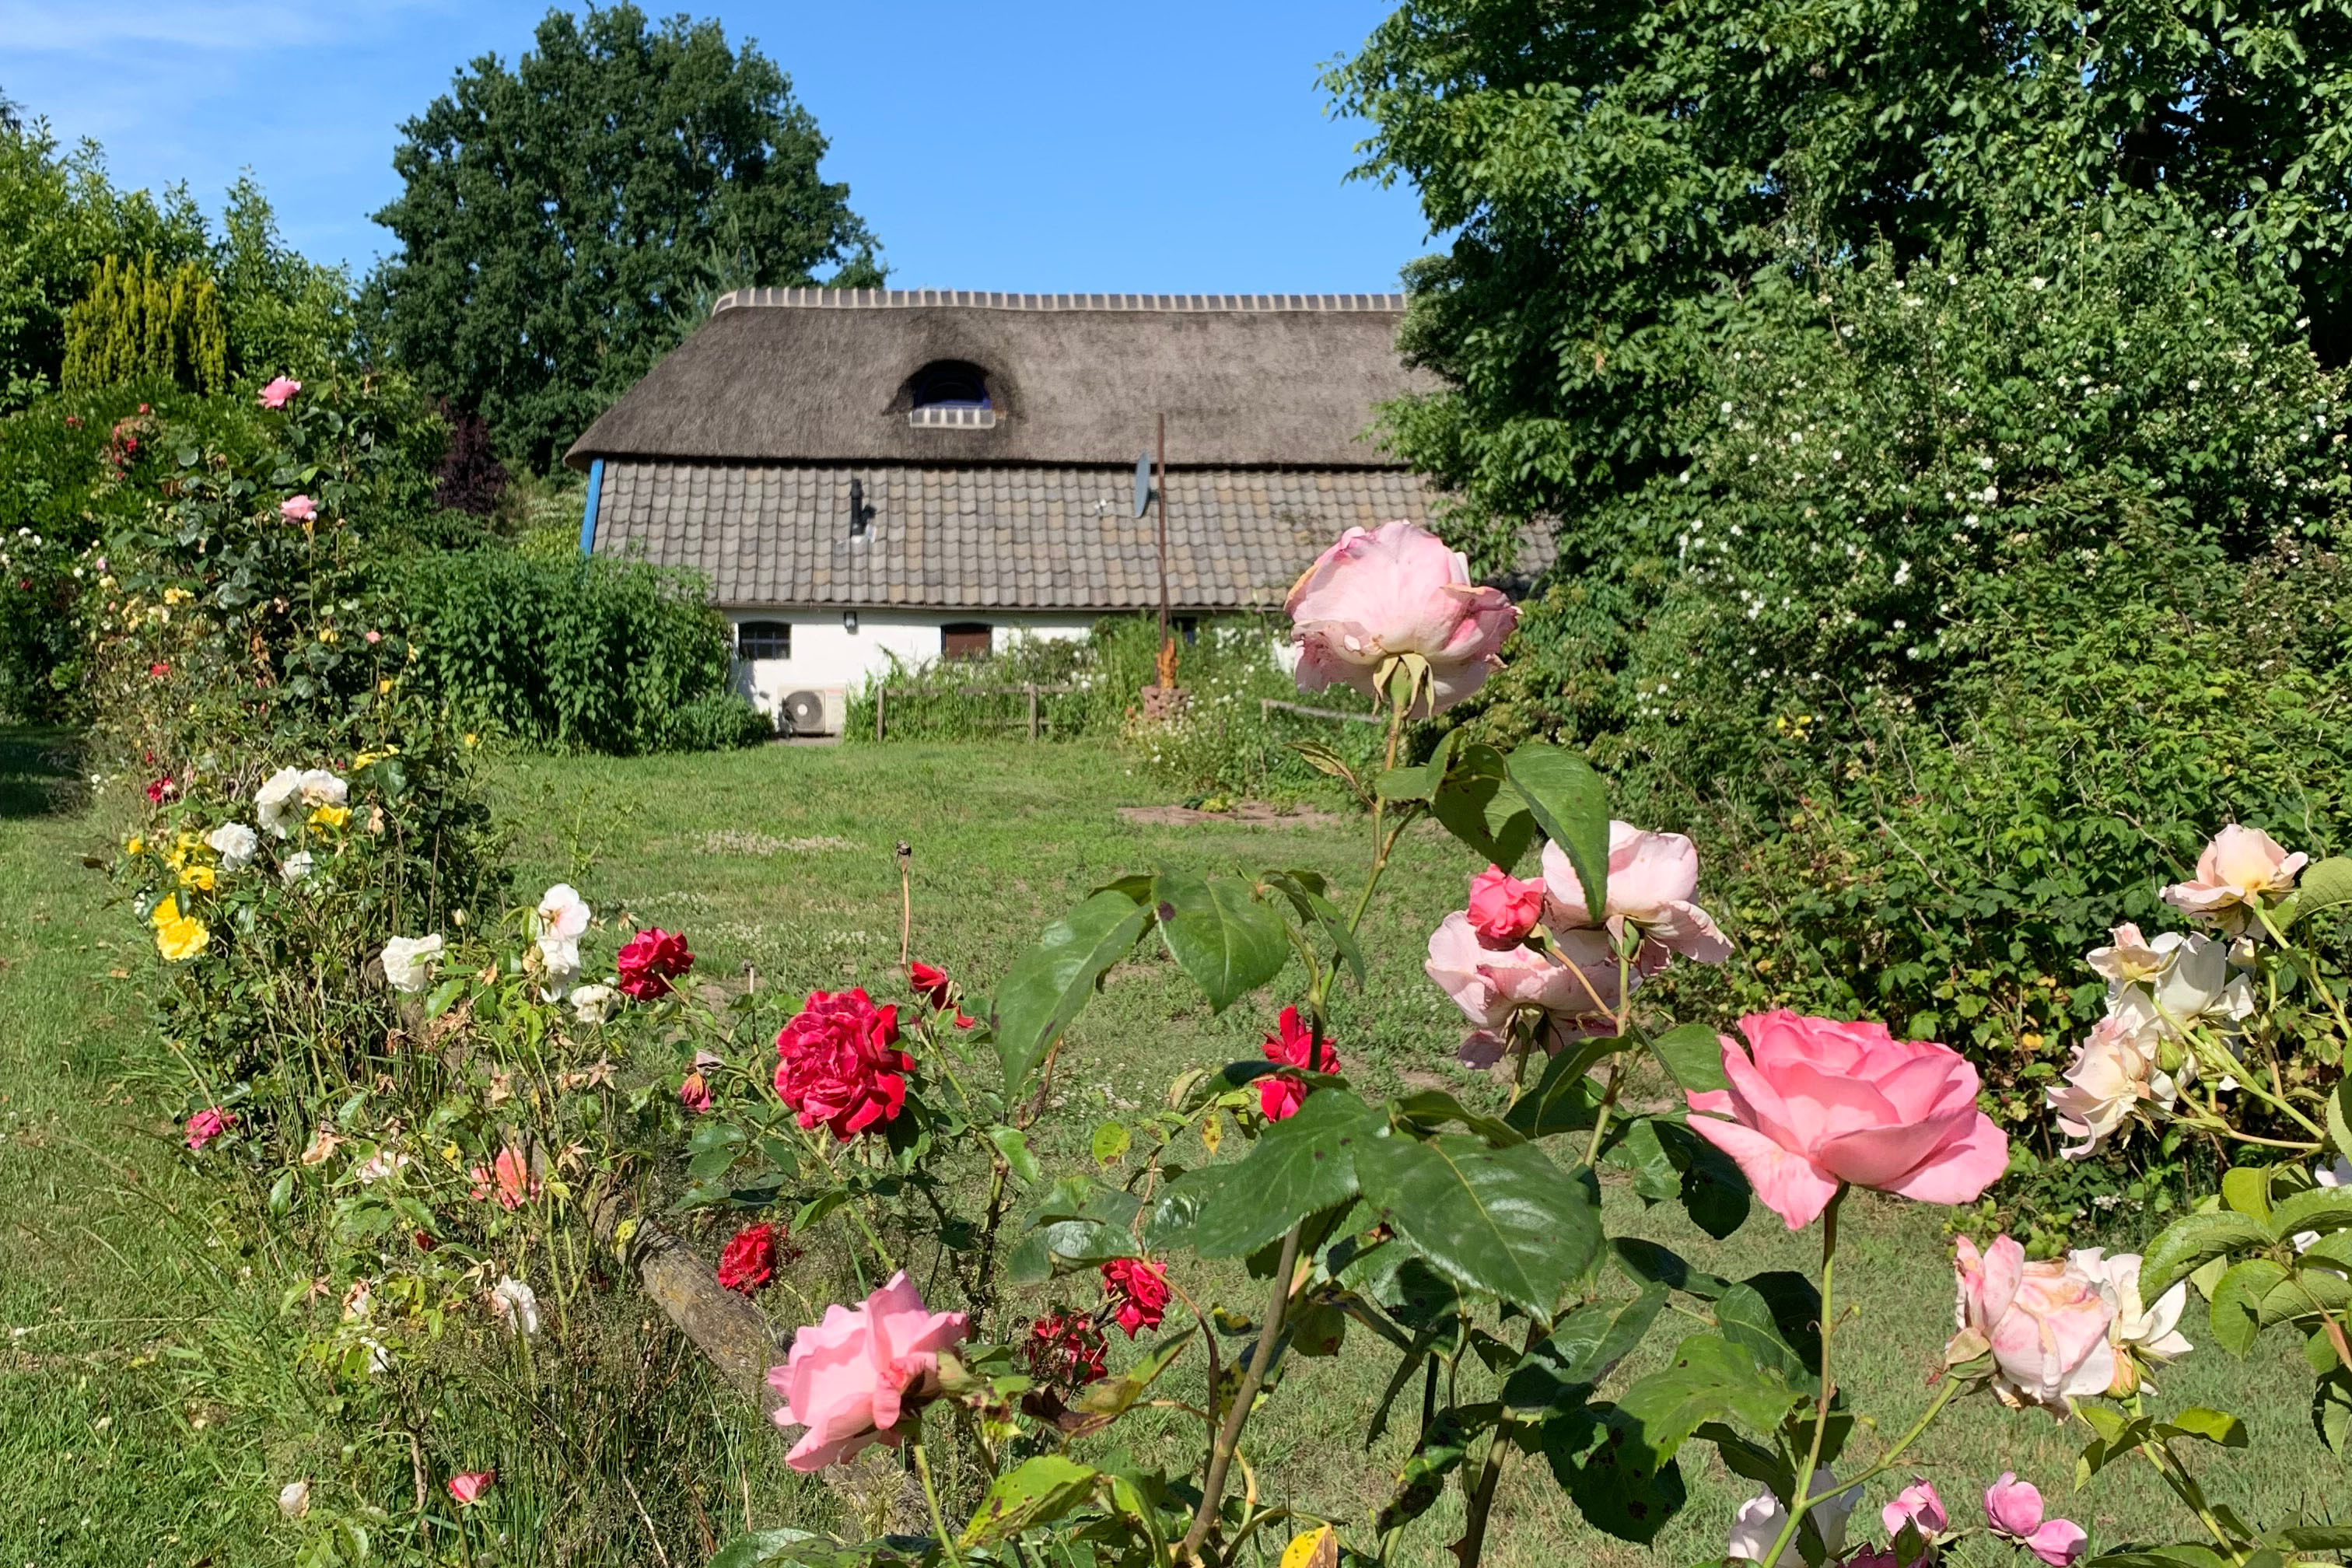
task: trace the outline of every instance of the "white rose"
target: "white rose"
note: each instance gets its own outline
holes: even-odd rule
[[[282,860],[279,869],[281,881],[289,887],[306,881],[312,876],[314,864],[312,854],[308,851],[299,851]]]
[[[224,872],[239,872],[251,863],[258,848],[258,837],[254,828],[240,823],[229,823],[216,828],[207,835],[205,842],[218,854],[220,870]]]
[[[2177,1328],[2187,1304],[2187,1281],[2178,1282],[2151,1305],[2143,1305],[2138,1286],[2143,1259],[2139,1255],[2126,1253],[2108,1257],[2096,1247],[2072,1251],[2069,1258],[2091,1278],[2113,1310],[2108,1333],[2109,1343],[2116,1348],[2116,1380],[2155,1394],[2155,1385],[2138,1374],[2141,1364],[2166,1363],[2189,1352],[2194,1346]],[[2129,1394],[2131,1387],[2110,1388],[2119,1394]]]
[[[600,1024],[609,1018],[618,994],[611,985],[593,984],[572,989],[567,999],[580,1022],[587,1024]]]
[[[511,1277],[505,1277],[491,1290],[490,1302],[494,1313],[511,1330],[527,1337],[534,1336],[540,1331],[541,1321],[535,1293],[529,1285]]]
[[[298,1520],[306,1516],[310,1507],[310,1487],[307,1480],[297,1480],[288,1484],[278,1493],[278,1505],[283,1516],[290,1520]]]
[[[548,889],[534,911],[534,933],[543,944],[550,937],[575,941],[586,931],[593,914],[576,889],[568,884],[559,883]]]
[[[264,829],[279,838],[286,837],[297,816],[295,803],[302,784],[303,773],[292,768],[282,768],[271,775],[257,791],[255,801],[257,817]]]
[[[394,989],[407,994],[420,993],[431,984],[432,970],[444,950],[444,937],[436,933],[422,939],[393,938],[386,942],[381,956],[386,977]]]

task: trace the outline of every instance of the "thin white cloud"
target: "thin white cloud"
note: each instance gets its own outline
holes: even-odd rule
[[[59,4],[53,0],[0,0],[0,34],[16,52],[89,57],[143,46],[247,54],[315,46],[368,31],[394,15],[420,7],[399,0],[327,5],[266,0],[200,0],[145,5],[112,5],[89,3]]]

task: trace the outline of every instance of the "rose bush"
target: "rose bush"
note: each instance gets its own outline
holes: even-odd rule
[[[982,993],[901,952],[904,1006],[860,987],[798,995],[707,981],[684,935],[598,911],[568,882],[525,900],[403,897],[404,749],[288,751],[277,768],[181,758],[124,868],[171,986],[215,997],[257,973],[311,975],[334,1026],[270,1018],[257,1039],[189,1052],[187,1158],[246,1172],[318,1249],[314,1359],[345,1389],[396,1384],[450,1321],[469,1321],[525,1371],[572,1343],[571,1312],[668,1225],[705,1248],[706,1286],[782,1305],[800,1326],[769,1376],[795,1468],[830,1471],[874,1447],[903,1448],[929,1533],[865,1519],[841,1541],[793,1530],[746,1534],[727,1563],[1241,1563],[1290,1531],[1302,1558],[1381,1560],[1456,1492],[1463,1568],[1481,1561],[1505,1469],[1539,1464],[1594,1530],[1645,1544],[1687,1503],[1682,1467],[1705,1447],[1761,1491],[1717,1526],[1732,1560],[1914,1565],[1967,1535],[1914,1466],[1939,1415],[1963,1396],[2065,1415],[2088,1427],[2080,1471],[2145,1455],[2204,1539],[2141,1542],[2184,1568],[2241,1568],[2352,1544],[2326,1521],[2248,1522],[2207,1498],[2183,1448],[2244,1438],[2224,1412],[2163,1406],[2149,1373],[2209,1338],[2241,1352],[2268,1327],[2305,1336],[2322,1441],[2346,1443],[2352,1194],[2322,1156],[2352,1153],[2343,978],[2289,934],[2352,903],[2352,866],[2232,836],[2176,903],[2221,935],[2116,932],[2085,964],[2110,987],[2105,1043],[2050,1102],[2093,1143],[2158,1120],[2254,1154],[2141,1255],[2032,1257],[2013,1236],[1956,1244],[1955,1328],[1928,1410],[1905,1429],[1851,1405],[1836,1373],[1856,1260],[1840,1256],[1839,1215],[1854,1187],[1947,1208],[1976,1201],[2008,1163],[1974,1068],[1949,1048],[1872,1022],[1757,1012],[1732,1036],[1645,1007],[1662,976],[1727,957],[1690,843],[1612,818],[1607,787],[1578,752],[1535,742],[1505,752],[1446,734],[1423,762],[1397,761],[1412,715],[1445,699],[1434,657],[1391,648],[1370,669],[1391,714],[1384,767],[1367,779],[1369,857],[1350,888],[1300,868],[1139,873],[1105,882]],[[1080,1171],[1050,1173],[1033,1147],[1062,1036],[1109,973],[1152,942],[1214,1012],[1246,1006],[1268,1026],[1258,1056],[1187,1071],[1159,1104],[1096,1126]],[[1429,937],[1426,974],[1475,1027],[1464,1056],[1493,1069],[1496,1110],[1429,1088],[1374,1100],[1350,1083],[1335,1038],[1363,1039],[1363,929],[1401,835],[1429,820],[1461,842],[1466,902]],[[1339,1499],[1262,1495],[1246,1468],[1250,1423],[1343,1352],[1391,1370],[1367,1431],[1415,1427],[1391,1495],[1367,1522]],[[1820,1241],[1818,1276],[1724,1278],[1651,1240],[1605,1232],[1597,1194],[1603,1168],[1718,1240],[1764,1208]],[[1334,636],[1336,606],[1408,603],[1437,575],[1408,541],[1326,555],[1298,635]],[[2009,1473],[1985,1484],[1985,1539],[2058,1566],[2090,1556],[2089,1537]],[[510,1486],[457,1452],[436,1463],[446,1495],[490,1518]],[[826,1255],[845,1301],[807,1298],[785,1241]],[[1149,1407],[1178,1435],[1141,1451],[1111,1428]],[[1664,1323],[1676,1331],[1638,1377],[1616,1370]],[[1628,1097],[1640,1074],[1673,1082],[1676,1098]],[[2147,1552],[2116,1550],[2105,1568],[2150,1568]],[[1885,1540],[1852,1539],[1872,1502]]]

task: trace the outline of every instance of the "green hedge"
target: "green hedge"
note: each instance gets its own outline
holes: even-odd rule
[[[768,721],[732,689],[732,646],[726,622],[706,604],[703,584],[693,575],[603,559],[548,559],[496,547],[457,552],[421,552],[400,557],[388,567],[386,584],[404,607],[424,680],[467,726],[534,746],[622,753],[703,749],[752,743],[772,732]]]

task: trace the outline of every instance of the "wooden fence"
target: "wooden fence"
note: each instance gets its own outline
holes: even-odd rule
[[[1028,741],[1036,742],[1043,737],[1044,717],[1039,700],[1041,696],[1067,694],[1077,689],[1070,684],[1049,685],[1031,682],[1017,686],[940,688],[939,689],[878,687],[875,693],[874,738],[877,742],[885,739],[887,708],[894,691],[898,697],[978,696],[1026,696],[1026,718],[1002,721],[1002,726],[1010,729],[1026,728]]]

